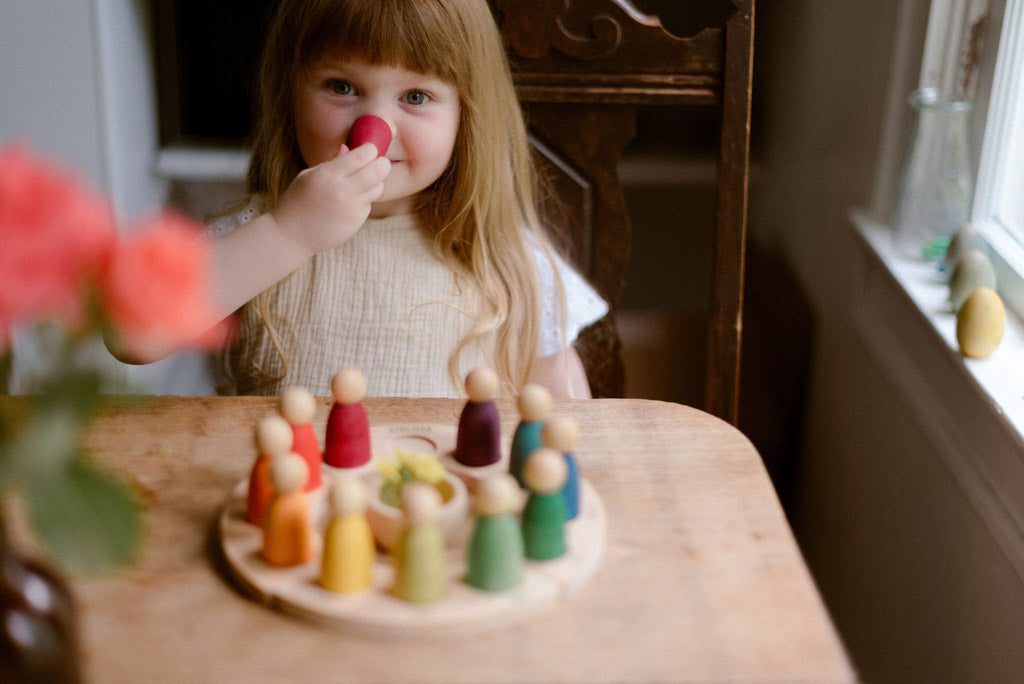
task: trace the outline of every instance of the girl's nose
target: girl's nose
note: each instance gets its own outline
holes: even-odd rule
[[[364,115],[356,119],[350,129],[346,143],[350,149],[354,149],[368,142],[372,143],[377,147],[379,157],[385,155],[391,143],[392,137],[392,131],[390,125],[383,119],[374,115]]]

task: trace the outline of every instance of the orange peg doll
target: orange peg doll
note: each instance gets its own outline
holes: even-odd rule
[[[312,421],[316,411],[316,400],[308,390],[297,387],[288,387],[281,393],[279,400],[279,412],[292,427],[293,439],[292,451],[300,455],[306,462],[308,470],[308,478],[304,491],[316,490],[322,483],[322,454]]]
[[[265,517],[262,555],[269,564],[283,567],[303,564],[309,561],[315,553],[310,505],[303,487],[308,478],[308,469],[303,458],[294,452],[275,457],[271,463],[270,473],[275,492]]]
[[[247,519],[252,525],[262,526],[265,513],[274,491],[270,478],[270,465],[273,458],[288,453],[292,447],[293,435],[290,425],[281,416],[271,415],[260,420],[255,430],[254,439],[258,455],[250,474],[247,502]]]

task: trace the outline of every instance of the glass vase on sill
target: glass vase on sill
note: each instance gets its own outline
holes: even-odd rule
[[[892,224],[894,245],[899,253],[908,258],[934,263],[939,270],[951,237],[958,227],[968,220],[973,187],[969,145],[971,102],[945,99],[936,88],[925,88],[912,92],[909,99],[916,116],[901,173]]]

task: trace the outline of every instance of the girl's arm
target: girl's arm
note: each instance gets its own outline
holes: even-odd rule
[[[529,382],[541,385],[548,389],[554,399],[589,399],[592,395],[582,362],[574,347],[568,346],[560,352],[549,355],[535,357],[529,378]]]
[[[209,321],[208,328],[212,328],[251,299],[287,276],[318,252],[332,248],[348,240],[365,222],[372,203],[383,192],[383,181],[391,168],[387,157],[376,157],[376,147],[368,144],[350,152],[344,147],[337,158],[301,172],[285,193],[276,209],[253,220],[211,243],[211,299],[217,319]],[[161,349],[149,347],[143,352],[133,349],[131,340],[117,341],[107,338],[108,350],[121,362],[136,364],[152,363],[178,350],[171,344]]]

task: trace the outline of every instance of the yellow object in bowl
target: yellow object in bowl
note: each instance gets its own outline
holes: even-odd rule
[[[984,358],[990,355],[998,346],[1004,334],[1005,322],[1005,308],[999,295],[991,288],[981,287],[974,290],[966,299],[957,314],[956,334],[961,353],[970,358]]]

